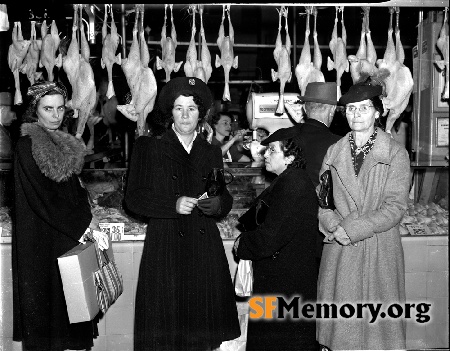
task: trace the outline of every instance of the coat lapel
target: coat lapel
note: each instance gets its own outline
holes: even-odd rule
[[[376,164],[381,163],[390,164],[389,154],[389,150],[391,138],[388,134],[379,129],[378,128],[377,134],[377,138],[373,147],[371,151],[366,157],[361,168],[359,178],[363,179],[366,175]]]
[[[355,174],[351,158],[350,144],[348,140],[348,134],[343,138],[336,144],[335,149],[337,152],[334,156],[329,159],[328,165],[335,168],[338,175],[343,185],[359,210],[361,209],[361,200],[357,178]]]
[[[163,152],[166,156],[174,161],[190,168],[197,172],[201,173],[201,169],[204,164],[209,161],[206,152],[206,148],[198,134],[197,137],[194,141],[192,149],[189,155],[181,144],[178,138],[173,130],[169,129],[162,137],[162,141],[167,146],[163,148]]]

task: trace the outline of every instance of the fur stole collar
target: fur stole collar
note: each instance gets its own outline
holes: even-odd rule
[[[78,175],[81,171],[84,165],[84,157],[86,154],[86,147],[82,141],[69,134],[59,130],[49,132],[43,127],[36,123],[24,123],[21,127],[21,135],[27,135],[31,138],[32,144],[32,155],[36,163],[43,174],[49,178],[57,182],[65,181],[74,174]]]

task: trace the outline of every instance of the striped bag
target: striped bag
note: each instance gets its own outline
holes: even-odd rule
[[[100,310],[105,314],[109,307],[116,301],[123,291],[123,279],[114,261],[109,259],[106,250],[100,250],[96,242],[95,246],[99,269],[94,272],[94,283],[95,281],[97,299]]]

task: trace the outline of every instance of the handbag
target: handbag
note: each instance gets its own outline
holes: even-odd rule
[[[333,210],[335,209],[333,197],[333,193],[332,178],[331,172],[329,169],[322,173],[320,177],[321,184],[320,187],[318,197],[319,206],[323,209],[329,209]]]
[[[251,296],[252,291],[253,287],[253,277],[252,260],[240,260],[237,269],[235,279],[235,291],[236,295],[242,297]]]
[[[245,231],[251,231],[256,229],[260,225],[264,222],[269,206],[264,200],[260,199],[254,204],[242,215],[238,218],[238,222],[242,225]]]
[[[100,309],[104,315],[111,305],[116,301],[123,291],[123,279],[114,261],[109,259],[106,250],[100,250],[97,243],[95,243],[95,248],[99,269],[94,272],[94,284],[95,282],[97,301]]]

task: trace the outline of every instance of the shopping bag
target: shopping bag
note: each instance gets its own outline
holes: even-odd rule
[[[118,269],[113,257],[112,252],[108,252],[105,250],[100,250],[97,244],[95,244],[95,252],[98,263],[98,269],[94,273],[94,283],[95,283],[98,306],[103,313],[106,313],[110,306],[116,301],[123,291],[123,279]]]
[[[93,277],[93,272],[99,269],[95,251],[95,245],[90,241],[85,244],[80,244],[75,247],[64,254],[57,259],[62,282],[67,309],[70,323],[75,323],[89,321],[93,319],[98,313],[99,309],[96,296],[96,290]]]
[[[252,291],[253,287],[253,279],[252,260],[240,260],[238,265],[236,274],[235,279],[235,291],[236,295],[242,297],[251,296]]]

